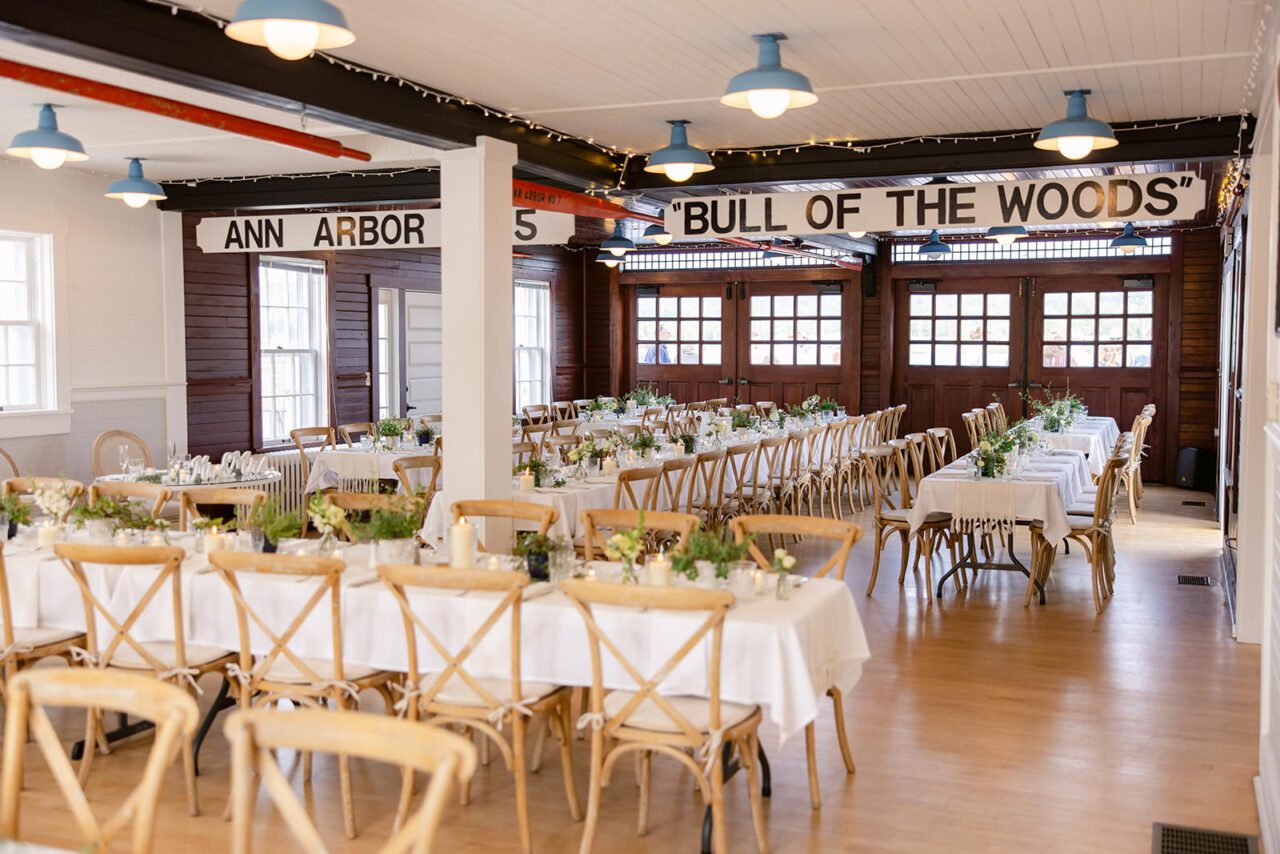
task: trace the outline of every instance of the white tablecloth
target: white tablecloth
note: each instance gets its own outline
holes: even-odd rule
[[[239,480],[218,480],[209,482],[180,484],[171,483],[155,484],[164,487],[176,496],[180,493],[194,489],[215,488],[256,488],[268,485],[278,480],[282,477],[281,473],[273,470],[259,476],[249,477]],[[95,483],[135,483],[140,482],[136,476],[120,474],[113,474],[95,478]]]
[[[871,654],[849,588],[840,580],[814,579],[794,590],[790,601],[761,597],[737,604],[727,618],[724,637],[721,692],[725,701],[763,705],[785,740],[818,716],[826,689],[851,690]],[[353,546],[344,553],[349,563],[342,588],[345,662],[399,671],[408,665],[400,612],[392,595],[376,579],[367,546]],[[522,677],[562,685],[587,686],[592,681],[587,634],[580,615],[561,593],[529,597],[522,610]],[[41,625],[83,630],[85,618],[78,589],[66,568],[48,552],[14,546],[5,552],[12,587],[25,600],[14,616],[36,610]],[[684,641],[704,617],[700,614],[597,607],[600,626],[626,649],[631,661],[648,675]],[[190,556],[182,568],[186,641],[236,650],[239,644],[232,594],[202,556]],[[492,611],[497,597],[484,592],[412,591],[409,601],[447,646],[456,651]],[[241,575],[241,586],[247,599],[275,631],[282,632],[313,591],[315,582]],[[125,616],[156,576],[153,567],[86,567],[91,583],[118,619]],[[471,672],[482,677],[509,676],[509,622],[500,621],[469,658]],[[291,648],[302,656],[330,657],[332,648],[328,605],[321,602]],[[166,591],[154,599],[133,632],[141,640],[172,640],[171,598]],[[705,655],[691,654],[663,683],[671,693],[706,694]],[[610,688],[635,689],[628,676],[610,660],[603,673]],[[440,659],[420,638],[421,666],[435,667]],[[270,645],[255,626],[250,631],[255,653],[269,652]],[[26,607],[32,587],[39,589],[34,609]],[[13,583],[20,577],[32,580],[25,586]]]
[[[358,447],[320,451],[311,464],[309,477],[304,492],[309,493],[322,489],[341,487],[345,484],[359,486],[378,480],[398,480],[393,468],[395,461],[407,457],[429,455],[433,452],[430,446],[421,446],[411,450],[379,451],[365,450]],[[366,488],[354,491],[368,491]]]
[[[1051,448],[1063,450],[1075,450],[1087,454],[1088,470],[1092,476],[1100,475],[1109,456],[1120,434],[1114,418],[1102,416],[1090,416],[1082,419],[1076,419],[1069,430],[1055,433],[1045,431],[1035,422],[1037,433]]]
[[[1083,452],[1067,450],[1055,451],[1032,460],[1028,465],[1007,481],[988,480],[975,482],[989,488],[1008,489],[1003,484],[1013,485],[1018,519],[1043,522],[1045,537],[1056,544],[1071,531],[1065,508],[1080,497],[1085,484],[1091,481]],[[956,513],[959,484],[973,483],[966,470],[966,461],[963,457],[921,480],[918,494],[908,516],[913,534],[931,512]]]

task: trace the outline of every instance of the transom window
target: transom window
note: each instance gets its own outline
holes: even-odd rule
[[[1150,368],[1152,360],[1153,292],[1147,291],[1093,291],[1049,292],[1044,294],[1043,367],[1118,368]]]
[[[841,316],[842,300],[839,294],[804,294],[800,295],[754,295],[750,297],[750,364],[779,366],[802,365],[839,366],[841,359]]]
[[[914,294],[910,295],[908,364],[918,366],[1009,367],[1010,309],[1010,295],[997,293],[978,294]]]
[[[53,403],[52,377],[45,374],[51,361],[52,323],[51,239],[49,235],[0,232],[0,411],[36,410]]]
[[[300,259],[262,257],[259,263],[260,331],[262,436],[264,443],[289,441],[289,432],[295,428],[327,424],[325,341],[326,274],[323,262]]]
[[[638,364],[689,365],[720,365],[722,361],[722,301],[720,297],[661,297],[641,296],[636,299],[636,326],[637,360]]]

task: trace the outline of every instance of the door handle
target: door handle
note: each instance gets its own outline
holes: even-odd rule
[[[746,378],[739,378],[738,380],[738,384],[743,385],[749,384],[749,380]]]
[[[413,405],[407,404],[405,406],[406,411],[415,410],[417,409],[417,407]]]
[[[1021,388],[1023,384],[1020,382],[1011,382],[1007,384],[1007,388]]]
[[[1043,384],[1038,382],[1031,382],[1027,384],[1029,388],[1044,388]]]
[[[733,378],[722,378],[718,380],[718,384],[725,385],[733,384],[734,381]]]

